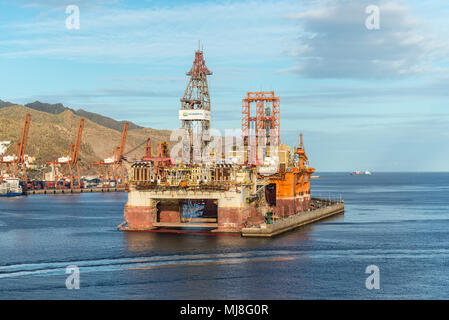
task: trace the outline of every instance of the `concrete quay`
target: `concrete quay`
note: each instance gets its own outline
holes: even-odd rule
[[[97,188],[75,189],[77,188],[71,189],[46,189],[28,190],[24,192],[24,194],[29,195],[50,194],[67,194],[82,193],[103,192],[125,192],[125,188],[123,187],[121,188]]]
[[[265,223],[257,227],[243,228],[241,232],[243,237],[271,237],[317,221],[344,212],[344,202],[332,202],[330,205],[313,210],[293,215],[273,221],[269,224]]]

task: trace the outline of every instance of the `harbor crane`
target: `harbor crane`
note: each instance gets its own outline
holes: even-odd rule
[[[81,188],[81,181],[79,168],[78,163],[79,154],[79,150],[81,143],[82,134],[84,126],[84,119],[82,118],[79,122],[75,143],[70,145],[69,149],[66,156],[60,157],[53,161],[47,162],[52,168],[54,174],[55,182],[55,188],[58,188],[58,181],[62,178],[62,184],[61,188],[64,188],[64,184],[66,179],[70,179],[70,188]],[[74,187],[74,182],[76,180],[78,181],[78,185]]]
[[[126,143],[128,129],[129,123],[125,121],[122,133],[120,146],[116,147],[110,157],[94,162],[93,165],[98,167],[101,183],[105,187],[110,187],[111,181],[113,179],[115,179],[117,187],[121,187],[125,185],[126,171],[123,164],[124,155],[124,151]]]
[[[28,182],[27,177],[25,158],[25,151],[27,143],[28,134],[31,118],[31,114],[27,113],[25,116],[25,118],[20,141],[16,143],[15,151],[12,155],[8,155],[0,156],[0,166],[6,165],[6,170],[0,170],[0,183],[7,177],[11,177],[18,178],[25,182],[25,186]]]

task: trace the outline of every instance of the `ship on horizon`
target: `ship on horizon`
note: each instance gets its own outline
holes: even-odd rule
[[[372,175],[372,173],[371,172],[367,170],[363,171],[359,170],[355,170],[355,171],[350,174],[353,175]]]

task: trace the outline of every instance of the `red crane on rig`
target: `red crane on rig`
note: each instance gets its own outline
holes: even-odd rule
[[[25,152],[27,141],[28,134],[31,118],[31,114],[27,113],[25,116],[24,124],[20,141],[16,143],[15,153],[11,155],[0,156],[0,165],[6,164],[6,168],[4,171],[0,170],[0,182],[2,182],[6,176],[11,177],[18,178],[22,180],[27,184],[27,175],[25,161]]]
[[[53,161],[48,162],[46,163],[51,165],[54,174],[55,180],[55,188],[58,188],[58,181],[62,178],[62,188],[64,188],[64,183],[66,179],[70,179],[70,188],[81,188],[81,181],[79,168],[78,163],[79,154],[79,150],[81,143],[82,134],[84,126],[84,119],[82,118],[79,122],[76,138],[75,144],[71,144],[68,151],[66,156],[62,156]],[[78,182],[78,186],[74,186],[75,177]],[[74,172],[76,169],[76,174],[74,177]]]
[[[125,147],[129,123],[125,121],[122,133],[120,146],[115,148],[111,157],[94,162],[93,165],[98,166],[101,184],[106,187],[110,187],[111,180],[114,178],[116,182],[117,187],[125,185],[125,169],[123,165],[124,151]]]
[[[169,154],[168,144],[165,142],[158,143],[158,150],[156,155],[153,155],[151,144],[151,140],[152,139],[148,138],[145,147],[145,152],[144,157],[141,158],[141,161],[149,161],[153,162],[156,174],[158,176],[165,178],[165,168],[171,167],[173,165]]]
[[[277,146],[280,142],[280,98],[275,96],[275,92],[271,91],[269,92],[248,92],[246,97],[242,101],[242,137],[245,145],[250,145],[251,147],[250,163],[255,164],[259,164],[258,156],[256,151],[259,144],[264,144],[272,146]],[[251,104],[256,103],[256,112],[255,116],[251,116]]]

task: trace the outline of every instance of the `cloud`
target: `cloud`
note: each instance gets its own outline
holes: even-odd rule
[[[321,120],[319,121],[328,120],[342,119],[353,120],[359,120],[364,119],[368,120],[375,119],[381,119],[388,120],[397,119],[401,120],[408,119],[416,119],[431,118],[432,120],[436,118],[440,119],[445,118],[449,119],[449,114],[445,113],[435,113],[430,115],[421,113],[391,113],[387,114],[371,113],[316,113],[310,112],[300,114],[301,120]],[[293,119],[299,114],[292,112],[283,113],[284,118],[289,119]],[[375,123],[376,125],[379,123]]]
[[[114,77],[111,77],[102,79],[101,77],[99,80],[107,80],[123,82],[175,82],[185,82],[186,78],[184,77],[173,77],[163,76],[159,77],[143,76],[123,77],[125,76],[118,76]]]
[[[362,105],[369,106],[373,103],[384,104],[389,101],[403,101],[410,98],[415,102],[419,100],[429,102],[435,99],[447,100],[449,96],[449,77],[438,77],[434,77],[420,81],[405,82],[397,81],[384,81],[380,84],[376,82],[359,83],[355,84],[351,83],[338,83],[324,84],[302,92],[294,91],[284,91],[281,101],[283,105],[305,105],[322,106],[328,108],[341,107],[342,105],[346,108],[360,108]],[[390,107],[402,109],[404,105],[398,104],[394,104]]]
[[[299,35],[299,42],[296,48],[290,52],[297,60],[297,65],[281,71],[293,73],[310,78],[394,78],[408,75],[425,74],[449,71],[446,68],[436,65],[436,61],[448,54],[448,44],[446,40],[433,38],[426,28],[426,23],[411,14],[409,7],[392,1],[378,2],[378,6],[380,10],[380,30],[368,30],[365,25],[365,21],[368,16],[365,12],[365,8],[376,1],[358,1],[333,1],[319,8],[300,13],[287,15],[288,19],[295,19],[301,28]]]
[[[170,91],[160,91],[145,89],[116,88],[99,88],[92,90],[73,90],[69,92],[54,94],[42,94],[24,98],[18,98],[18,100],[23,101],[41,100],[44,101],[57,101],[69,99],[82,99],[86,100],[90,99],[107,98],[113,97],[114,98],[122,98],[126,99],[137,98],[177,98],[182,90],[183,89]]]
[[[0,55],[6,58],[37,57],[52,57],[70,59],[110,60],[145,61],[149,59],[170,59],[184,57],[195,48],[199,39],[205,44],[206,54],[211,53],[225,57],[220,62],[237,57],[246,57],[246,60],[262,60],[268,56],[279,55],[285,43],[289,43],[294,39],[295,24],[282,18],[288,13],[301,8],[297,3],[290,1],[234,1],[213,3],[209,2],[179,3],[169,3],[162,6],[156,6],[151,4],[136,6],[117,5],[113,6],[99,2],[94,6],[85,1],[79,2],[80,14],[80,30],[67,30],[65,26],[66,15],[63,7],[51,7],[57,1],[51,1],[47,3],[52,9],[48,11],[48,6],[42,9],[42,14],[35,12],[36,16],[31,19],[12,19],[0,27],[0,32],[6,36],[0,37],[2,49]]]

